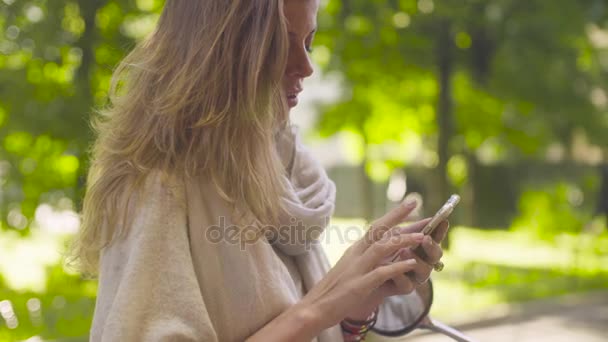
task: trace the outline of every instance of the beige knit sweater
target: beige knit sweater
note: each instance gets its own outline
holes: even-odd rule
[[[218,242],[211,227],[217,226],[220,217],[224,217],[226,226],[230,224],[230,213],[227,204],[207,180],[166,179],[158,173],[153,173],[147,178],[143,193],[136,200],[138,206],[127,236],[104,249],[101,256],[98,295],[90,337],[92,341],[241,341],[254,333],[301,298],[305,292],[325,274],[330,267],[320,246],[316,245],[304,255],[294,256],[285,253],[264,238],[253,244],[243,245],[224,240]],[[294,168],[290,173],[296,175],[312,161],[297,139],[293,137],[292,145],[286,144],[281,154],[287,164]],[[318,342],[343,341],[339,326],[334,326],[317,337]]]

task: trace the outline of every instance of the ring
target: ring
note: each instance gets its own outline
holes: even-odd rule
[[[440,272],[442,271],[444,267],[444,263],[441,261],[439,261],[433,265],[433,269],[438,272]]]

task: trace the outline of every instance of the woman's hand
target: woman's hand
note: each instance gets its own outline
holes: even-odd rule
[[[410,274],[400,274],[385,283],[374,291],[373,295],[363,302],[352,312],[346,316],[350,319],[360,321],[365,320],[371,313],[378,306],[383,302],[385,298],[397,294],[406,294],[411,292],[419,286],[425,283],[429,278],[435,264],[440,260],[443,254],[440,243],[445,237],[449,226],[449,221],[442,221],[430,236],[425,236],[417,250],[416,246],[404,248],[399,251],[397,260],[408,260],[412,259],[416,260],[416,264]],[[430,220],[429,218],[404,227],[398,226],[389,230],[385,234],[395,235],[419,233],[422,229]],[[390,264],[394,256],[382,261],[380,265]]]
[[[414,288],[411,281],[404,276],[405,272],[412,271],[423,276],[427,271],[428,265],[419,265],[415,258],[387,264],[382,262],[401,249],[417,246],[424,241],[424,236],[420,233],[412,233],[408,231],[419,231],[426,224],[426,220],[418,222],[406,228],[408,232],[397,234],[386,234],[389,230],[405,220],[416,206],[414,202],[400,205],[373,223],[365,236],[350,247],[338,262],[319,283],[310,290],[300,303],[306,306],[323,321],[318,323],[322,329],[335,325],[348,316],[355,319],[352,314],[370,307],[369,314],[387,296],[392,295],[410,293]]]

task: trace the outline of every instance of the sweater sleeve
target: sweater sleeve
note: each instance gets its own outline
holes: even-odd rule
[[[127,235],[103,249],[101,255],[98,294],[90,338],[91,341],[218,341],[217,335],[208,314],[193,267],[187,225],[186,201],[183,186],[175,182],[167,183],[157,174],[148,178],[142,191],[131,208],[132,221],[127,230]]]

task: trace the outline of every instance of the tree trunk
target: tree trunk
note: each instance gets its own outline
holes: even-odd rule
[[[451,78],[453,70],[452,49],[452,41],[450,32],[451,26],[448,21],[443,21],[439,27],[436,52],[437,52],[438,73],[439,85],[439,95],[437,111],[438,137],[438,155],[439,159],[437,172],[438,182],[438,194],[441,202],[447,200],[450,191],[449,186],[447,168],[447,164],[450,156],[449,149],[449,143],[452,133],[452,97]],[[449,248],[449,233],[444,240],[444,248]]]
[[[375,205],[374,197],[373,184],[366,171],[366,166],[368,162],[368,145],[367,138],[363,135],[364,143],[364,155],[362,163],[360,168],[361,180],[361,189],[363,196],[363,213],[364,217],[367,222],[371,222],[374,218],[374,203]]]
[[[82,51],[82,56],[81,63],[76,74],[76,81],[78,85],[78,92],[80,96],[85,96],[89,108],[93,103],[93,92],[91,86],[93,68],[95,64],[96,27],[95,22],[96,14],[99,9],[104,6],[107,1],[97,0],[90,0],[84,1],[80,0],[79,4],[81,15],[85,25],[85,29],[83,33],[76,44]]]
[[[83,132],[87,132],[87,138],[79,148],[80,154],[76,156],[81,161],[87,160],[86,155],[87,148],[92,138],[92,133],[89,128],[89,116],[94,105],[94,91],[92,85],[95,62],[95,48],[97,41],[96,15],[98,10],[107,4],[108,0],[81,0],[79,3],[81,14],[86,28],[76,44],[82,51],[82,56],[81,63],[75,75],[76,89],[77,96],[82,100],[82,107],[77,109],[71,122],[80,123],[79,128]],[[82,165],[79,169],[78,180],[75,185],[75,190],[77,200],[76,207],[80,211],[86,186],[86,176],[88,168]]]
[[[473,227],[477,226],[477,218],[476,214],[477,210],[476,199],[476,189],[477,185],[476,182],[477,179],[476,175],[478,168],[478,164],[477,159],[474,153],[470,151],[465,151],[467,170],[467,179],[464,185],[462,195],[464,204],[462,208],[464,212],[464,216],[463,223],[469,226]]]

